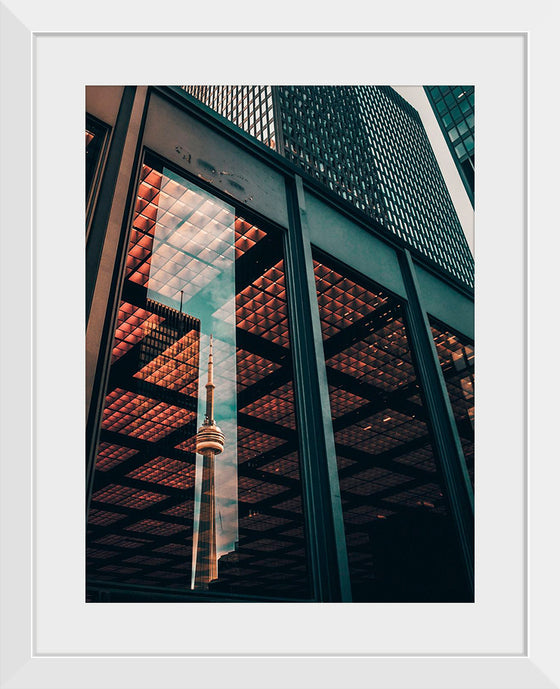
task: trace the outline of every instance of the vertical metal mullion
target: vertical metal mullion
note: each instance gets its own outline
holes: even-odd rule
[[[99,267],[115,190],[136,93],[136,86],[125,86],[111,139],[103,176],[101,180],[90,230],[87,237],[86,258],[86,322],[89,320],[96,280]]]
[[[271,86],[271,91],[273,106],[274,132],[276,143],[276,150],[280,155],[284,155],[284,139],[282,113],[279,100],[280,96],[279,92],[280,88],[279,86]]]
[[[140,170],[143,157],[142,146],[143,135],[147,113],[150,93],[148,88],[145,94],[138,95],[138,106],[141,110],[141,121],[134,135],[134,160],[131,167],[131,175],[129,180],[115,263],[113,267],[110,288],[103,321],[103,334],[96,362],[91,404],[87,410],[86,427],[86,521],[88,516],[94,480],[96,452],[101,428],[101,421],[110,369],[110,358],[123,285],[127,251],[131,228],[135,194],[139,181]],[[127,121],[127,126],[130,122],[130,116]],[[88,281],[91,277],[86,273]]]
[[[434,448],[458,539],[464,567],[466,585],[474,601],[474,497],[446,386],[426,312],[422,306],[417,279],[410,252],[406,249],[400,254],[401,270],[407,293],[406,315],[410,326],[408,334],[415,356],[419,377],[432,427]]]
[[[300,444],[300,458],[302,473],[302,490],[304,498],[304,514],[307,530],[311,570],[315,596],[320,602],[351,601],[351,591],[334,439],[321,329],[302,182],[297,174],[294,179],[288,179],[286,183],[289,217],[289,230],[286,241],[285,268],[287,283],[287,295],[290,312],[296,397],[299,416]]]

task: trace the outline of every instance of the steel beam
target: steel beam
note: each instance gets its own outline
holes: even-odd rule
[[[291,323],[296,403],[300,441],[300,455],[308,549],[315,595],[317,601],[351,601],[350,581],[333,431],[321,328],[302,180],[296,175],[286,181],[289,212],[289,231],[287,237],[285,263],[287,294]]]
[[[433,437],[435,456],[442,478],[444,491],[458,538],[459,550],[462,555],[466,586],[474,601],[474,501],[473,492],[453,414],[426,311],[423,309],[413,262],[409,251],[405,250],[400,257],[403,277],[407,291],[408,301],[405,308],[408,325],[408,335],[416,362],[417,372],[423,391]]]

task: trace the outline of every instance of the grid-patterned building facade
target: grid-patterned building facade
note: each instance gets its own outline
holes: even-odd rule
[[[184,86],[189,93],[280,153],[411,246],[472,288],[474,281],[474,262],[429,141],[417,111],[392,88],[383,86],[299,86]],[[259,112],[262,120],[260,128],[255,124]]]
[[[253,86],[230,85],[221,87],[205,86],[191,86],[185,87],[189,93],[271,148],[276,148],[272,90],[272,86]]]
[[[273,114],[276,151],[253,138],[179,87],[89,87],[87,91],[86,148],[90,174],[86,202],[87,271],[86,470],[86,600],[93,602],[465,602],[474,600],[474,291],[420,250],[438,243],[428,232],[428,220],[445,223],[445,194],[437,195],[440,178],[414,111],[390,89],[275,87],[260,92],[259,117]],[[200,431],[208,403],[205,361],[211,341],[215,418],[226,441],[211,466],[201,461]],[[256,103],[233,105],[233,89],[213,101],[271,145],[271,128],[256,128]],[[210,567],[197,581],[197,566],[205,557]],[[414,236],[414,221],[422,210],[427,215]],[[138,154],[130,158],[121,144],[126,141]],[[251,98],[249,88],[236,93],[239,100]]]
[[[426,86],[425,90],[464,185],[472,204],[474,205],[474,165],[475,161],[474,144],[474,86]]]

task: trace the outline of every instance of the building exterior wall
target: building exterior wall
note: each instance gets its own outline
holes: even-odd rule
[[[261,116],[262,122],[274,121],[276,150],[312,176],[438,265],[472,287],[474,282],[474,262],[424,128],[416,110],[391,88],[383,86],[268,86],[272,94],[266,98],[273,103]],[[185,90],[254,136],[259,111],[253,112],[262,99],[261,90],[266,87],[185,86]],[[241,110],[243,116],[234,115]]]
[[[109,203],[109,216],[118,209],[124,222],[92,225],[92,246],[102,246],[99,269],[91,268],[87,277],[94,284],[105,271],[114,274],[104,300],[94,298],[89,317],[96,330],[88,330],[88,365],[93,381],[88,427],[88,535],[87,588],[89,601],[291,600],[308,601],[473,600],[472,401],[472,290],[416,248],[329,190],[293,162],[250,139],[177,88],[148,87],[129,132],[135,143],[131,164],[114,183],[130,190]],[[201,343],[214,335],[216,420],[227,438],[224,453],[216,457],[216,525],[218,578],[203,591],[191,588],[199,467],[194,444],[205,372]],[[462,305],[458,319],[445,305],[448,298]],[[197,337],[185,340],[183,320]],[[226,182],[232,176],[250,195]],[[107,185],[108,162],[98,172]]]
[[[441,129],[447,144],[471,202],[474,207],[474,171],[475,167],[474,134],[475,127],[474,112],[474,86],[426,86],[425,90]]]

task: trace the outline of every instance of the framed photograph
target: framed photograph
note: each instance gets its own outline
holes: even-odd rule
[[[529,13],[517,15],[516,32],[500,31],[501,17],[485,15],[486,32],[453,32],[442,16],[428,27],[422,18],[411,32],[393,33],[399,18],[387,10],[372,32],[343,25],[323,34],[312,30],[313,17],[303,10],[299,31],[263,32],[256,17],[234,18],[229,6],[218,19],[171,2],[160,15],[147,5],[125,8],[76,17],[64,2],[42,6],[15,2],[2,4],[2,216],[3,347],[2,572],[2,687],[313,687],[514,687],[533,689],[560,686],[560,672],[555,652],[554,614],[558,611],[557,566],[554,562],[553,492],[558,472],[549,438],[555,422],[537,376],[550,380],[550,352],[536,326],[543,313],[553,251],[543,249],[540,227],[550,227],[551,176],[540,107],[528,119],[530,92],[542,97],[545,64],[552,64],[552,29]],[[83,139],[86,88],[186,84],[370,84],[396,86],[472,83],[476,93],[475,331],[477,341],[475,567],[474,602],[247,603],[127,602],[93,605],[85,593],[84,400],[86,393],[84,339],[86,308],[84,237],[88,208],[83,202],[87,183],[95,185],[95,162],[85,180]],[[104,156],[102,117],[89,123]],[[528,200],[528,160],[539,162],[531,168],[532,204]],[[176,171],[162,171],[176,183]]]

